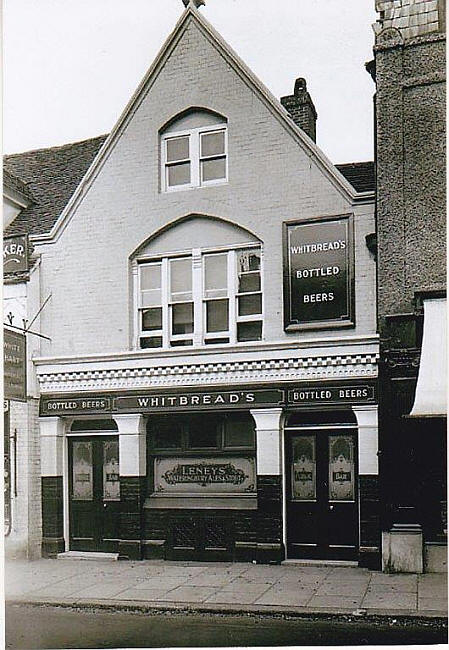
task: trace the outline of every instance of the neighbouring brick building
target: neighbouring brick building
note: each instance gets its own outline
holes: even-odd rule
[[[377,293],[381,357],[379,373],[379,441],[383,513],[383,561],[385,569],[395,571],[435,570],[446,566],[447,521],[446,504],[446,245],[445,71],[446,59],[445,36],[445,3],[434,0],[377,0],[379,19],[376,25],[375,61],[370,66],[376,85],[376,131],[378,288]]]
[[[372,162],[334,166],[314,143],[316,112],[303,79],[297,79],[293,95],[277,101],[190,3],[108,138],[8,157],[5,165],[22,178],[21,165],[39,175],[39,156],[57,161],[80,151],[91,150],[91,166],[84,157],[75,184],[56,210],[22,211],[16,218],[16,227],[43,220],[41,229],[33,227],[31,240],[40,262],[40,297],[52,296],[40,315],[40,329],[51,341],[42,339],[34,363],[40,390],[40,417],[43,554],[51,555],[66,551],[110,551],[129,558],[189,558],[279,562],[286,558],[345,559],[378,566],[380,555],[376,390],[378,347],[375,306],[375,259],[369,248],[374,232],[374,178]]]

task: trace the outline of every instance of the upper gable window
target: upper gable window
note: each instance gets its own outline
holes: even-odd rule
[[[161,138],[162,183],[164,191],[175,191],[222,183],[226,182],[228,177],[227,132],[226,119],[203,110],[198,110],[185,115],[174,122],[162,133]]]

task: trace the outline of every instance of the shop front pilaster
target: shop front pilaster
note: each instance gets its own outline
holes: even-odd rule
[[[256,423],[257,484],[258,518],[256,553],[256,561],[262,563],[278,563],[284,559],[282,536],[282,409],[278,408],[271,409],[255,409],[250,412]]]
[[[380,510],[379,487],[378,450],[378,405],[364,405],[362,406],[353,406],[353,411],[356,417],[358,426],[358,463],[360,510],[360,554],[359,561],[360,565],[376,569],[380,568]]]
[[[63,515],[63,462],[65,422],[63,418],[55,417],[41,417],[39,420],[41,448],[41,472],[42,494],[42,555],[47,556],[53,556],[65,550]]]
[[[120,502],[121,500],[119,555],[131,559],[142,559],[143,518],[143,508],[146,467],[146,418],[139,414],[126,414],[124,415],[115,415],[114,419],[117,425],[119,433],[120,481]]]

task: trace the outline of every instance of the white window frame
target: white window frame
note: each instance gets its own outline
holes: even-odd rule
[[[236,246],[210,249],[198,249],[156,258],[140,259],[137,264],[136,275],[136,325],[135,348],[148,351],[185,349],[186,351],[199,347],[254,344],[264,340],[264,298],[263,247],[258,244],[249,243]],[[186,334],[172,335],[171,305],[177,302],[172,300],[170,294],[170,260],[192,258],[192,300],[183,300],[178,302],[193,302],[194,322],[194,332]],[[162,330],[143,331],[142,326],[142,312],[152,307],[144,307],[141,298],[140,267],[157,263],[161,265]],[[260,252],[260,292],[238,293],[237,251],[256,249]],[[207,255],[220,255],[227,255],[227,296],[217,297],[205,297],[205,260]],[[229,330],[221,332],[206,333],[206,305],[208,301],[228,299]],[[253,293],[261,293],[261,313],[243,316],[238,316],[238,298],[242,295],[249,295]],[[238,342],[237,337],[238,322],[262,322],[261,339]],[[144,348],[140,346],[140,338],[151,338],[157,336],[162,337],[162,347]],[[192,338],[192,345],[182,346],[172,346],[171,341],[188,340]],[[213,339],[229,338],[229,343],[214,343]]]
[[[181,131],[167,133],[161,136],[161,171],[162,187],[164,192],[171,192],[223,184],[228,182],[228,139],[227,124],[221,124]],[[220,131],[224,132],[224,153],[212,156],[201,157],[201,135]],[[225,158],[225,178],[203,181],[201,177],[202,160],[213,159],[216,158]],[[167,141],[182,137],[189,137],[189,159],[184,159],[175,162],[167,160]],[[168,181],[168,169],[178,162],[190,162],[190,183],[182,184],[174,186],[169,186]]]

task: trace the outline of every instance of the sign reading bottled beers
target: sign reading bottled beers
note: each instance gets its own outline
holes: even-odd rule
[[[352,243],[352,222],[349,216],[342,217],[284,224],[284,309],[285,329],[289,330],[335,326],[353,326],[352,265],[353,248]]]

